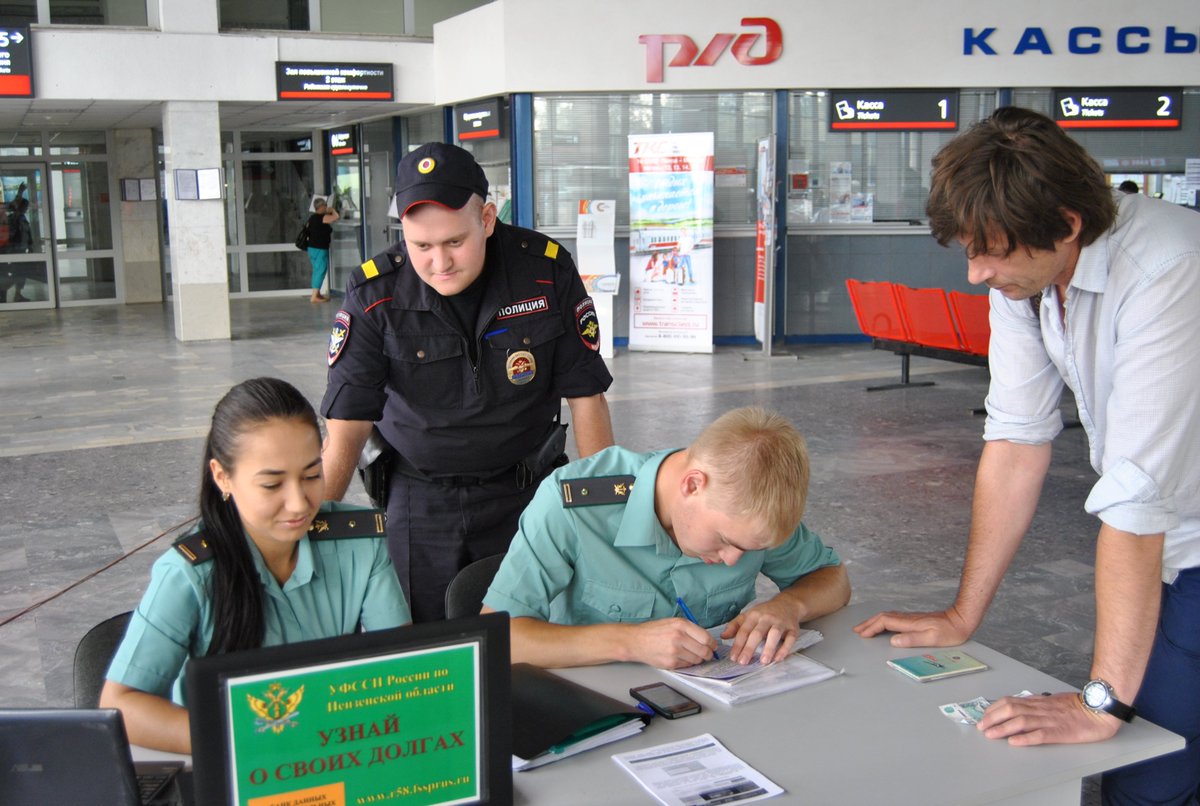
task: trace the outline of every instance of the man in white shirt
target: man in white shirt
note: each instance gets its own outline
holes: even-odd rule
[[[991,287],[990,384],[983,450],[977,473],[970,534],[959,591],[953,606],[935,613],[880,613],[854,628],[865,638],[891,630],[893,646],[957,645],[977,629],[1031,521],[1050,462],[1051,442],[1063,427],[1058,407],[1064,384],[1073,391],[1098,479],[1084,506],[1101,520],[1096,553],[1096,630],[1091,677],[1082,694],[1002,699],[989,708],[979,726],[986,736],[1022,745],[1109,739],[1134,713],[1186,736],[1187,750],[1107,774],[1103,783],[1104,803],[1195,803],[1200,785],[1200,437],[1200,222],[1191,211],[1139,195],[1114,194],[1096,162],[1049,118],[1026,110],[1004,107],[944,147],[935,158],[928,210],[932,232],[942,245],[957,241],[966,251],[969,280]]]

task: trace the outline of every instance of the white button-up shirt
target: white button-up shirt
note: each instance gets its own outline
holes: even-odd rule
[[[1065,323],[1060,315],[1057,288],[1047,288],[1036,317],[1028,300],[1014,301],[991,291],[990,385],[984,439],[1036,444],[1051,441],[1063,428],[1058,406],[1064,382],[1073,391],[1089,442],[1091,463],[1100,477],[1087,498],[1085,509],[1116,529],[1137,534],[1165,533],[1163,579],[1170,584],[1181,569],[1200,566],[1200,214],[1140,195],[1120,195],[1118,217],[1114,227],[1082,251],[1067,292]]]

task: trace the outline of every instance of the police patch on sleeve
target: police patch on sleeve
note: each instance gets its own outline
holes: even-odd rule
[[[331,368],[340,356],[348,340],[351,321],[349,313],[340,309],[335,316],[335,320],[329,337],[328,354],[328,364]]]
[[[580,337],[585,346],[594,351],[600,351],[600,330],[598,317],[593,301],[589,296],[575,306],[575,315],[577,330]]]

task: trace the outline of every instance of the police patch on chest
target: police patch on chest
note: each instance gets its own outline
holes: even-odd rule
[[[522,350],[510,354],[506,361],[506,373],[509,381],[515,385],[524,385],[533,380],[536,374],[536,361],[532,353]]]
[[[500,308],[495,319],[502,320],[543,312],[549,310],[548,300],[546,296],[537,297],[515,302]]]
[[[345,310],[339,310],[335,316],[335,321],[330,334],[328,349],[328,364],[331,368],[340,356],[348,340],[351,321],[350,315]]]
[[[600,348],[600,330],[598,316],[592,299],[588,297],[581,301],[575,308],[575,315],[578,334],[586,347],[597,352]]]

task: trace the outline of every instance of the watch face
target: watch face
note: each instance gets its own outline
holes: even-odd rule
[[[1107,688],[1102,682],[1096,681],[1091,681],[1083,688],[1083,696],[1085,704],[1094,709],[1098,709],[1105,705],[1109,698],[1109,694]]]

